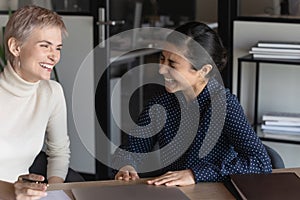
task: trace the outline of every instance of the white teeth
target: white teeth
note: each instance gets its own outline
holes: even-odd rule
[[[55,66],[51,65],[45,64],[40,64],[43,68],[51,69]]]
[[[169,82],[173,82],[174,80],[175,79],[165,78],[164,77],[165,81]]]

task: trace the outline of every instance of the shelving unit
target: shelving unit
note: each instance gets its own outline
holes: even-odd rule
[[[283,64],[288,65],[295,65],[300,67],[300,59],[273,59],[257,58],[253,58],[253,56],[249,54],[238,58],[237,77],[237,96],[240,101],[241,99],[241,80],[243,64],[245,62],[255,63],[255,84],[254,105],[254,113],[253,126],[255,130],[261,139],[265,141],[277,142],[295,144],[300,144],[300,141],[296,141],[290,140],[280,139],[268,138],[264,137],[260,128],[260,126],[258,118],[258,112],[259,92],[260,64],[263,63]]]

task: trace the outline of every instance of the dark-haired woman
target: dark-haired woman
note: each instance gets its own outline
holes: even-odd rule
[[[243,173],[271,173],[271,163],[264,146],[250,125],[238,100],[229,90],[224,88],[218,76],[219,72],[226,64],[226,52],[220,38],[216,32],[203,23],[197,22],[188,22],[175,29],[168,37],[166,44],[161,54],[159,72],[164,78],[166,91],[150,101],[139,117],[138,126],[130,134],[127,144],[119,147],[115,154],[114,160],[115,168],[119,171],[115,174],[115,179],[128,181],[139,178],[139,173],[160,169],[161,175],[148,181],[148,184],[172,186],[177,185],[181,186],[193,184],[200,182],[213,182],[226,180],[230,174]],[[151,158],[155,144],[158,144],[160,156],[160,166],[152,166]]]

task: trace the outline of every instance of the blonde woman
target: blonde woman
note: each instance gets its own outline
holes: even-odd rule
[[[36,181],[45,181],[47,178],[47,183],[59,183],[64,182],[68,169],[70,153],[69,146],[69,138],[67,133],[66,107],[64,94],[61,85],[54,81],[50,80],[50,75],[53,68],[60,60],[60,52],[62,48],[62,39],[67,33],[65,25],[60,16],[53,12],[47,9],[35,6],[26,6],[17,10],[10,18],[6,26],[4,37],[6,56],[8,63],[4,70],[0,75],[0,148],[1,152],[0,159],[0,199],[39,199],[46,195],[47,184],[40,184]],[[46,144],[46,152],[48,156],[47,177],[35,174],[29,174],[29,168],[44,145],[44,140]]]

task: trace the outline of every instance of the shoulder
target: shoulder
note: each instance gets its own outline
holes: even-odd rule
[[[40,82],[39,89],[40,91],[44,93],[47,93],[49,95],[59,95],[63,94],[63,90],[61,84],[55,81],[51,80],[43,80]]]
[[[156,104],[164,105],[168,105],[173,102],[176,101],[177,98],[176,97],[173,93],[169,93],[166,91],[162,91],[164,92],[161,92],[154,96],[149,100],[149,104],[151,105]]]
[[[51,102],[55,104],[60,103],[65,101],[65,97],[64,94],[63,89],[60,83],[57,82],[52,80],[42,80],[39,85],[38,89],[37,94],[41,100],[42,99],[47,98],[47,101]]]
[[[231,92],[229,89],[226,89],[226,93],[227,107],[234,107],[238,106],[239,107],[240,105],[239,100],[238,100],[236,95],[232,93]]]

